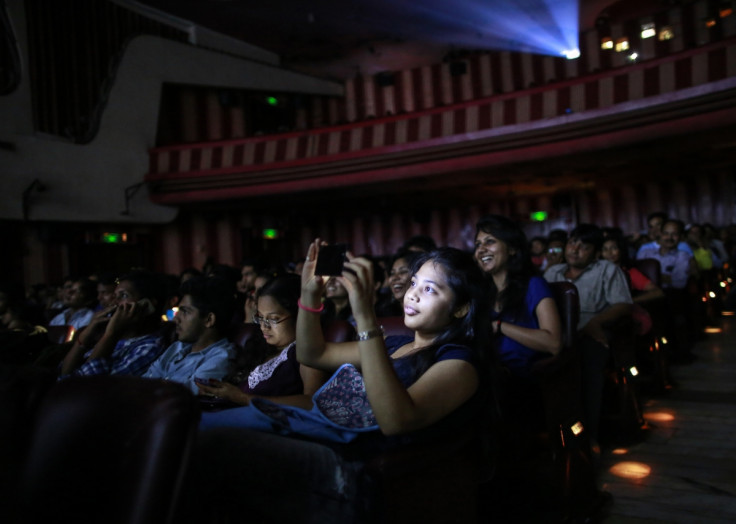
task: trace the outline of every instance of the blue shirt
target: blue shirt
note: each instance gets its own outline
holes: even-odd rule
[[[651,241],[642,245],[637,252],[636,259],[647,258],[642,256],[642,253],[647,250],[654,249],[659,249],[660,247],[659,243],[655,241]],[[685,252],[692,256],[694,252],[687,242],[681,240],[678,244],[677,249]]]
[[[140,376],[148,369],[152,362],[158,358],[166,347],[163,335],[159,332],[136,337],[118,340],[110,356],[88,360],[71,374],[88,376],[93,375],[116,374]],[[88,358],[93,350],[89,350],[84,356]]]
[[[534,276],[529,279],[523,310],[515,312],[504,311],[499,314],[495,312],[492,317],[494,321],[499,318],[504,322],[526,328],[539,329],[539,324],[535,309],[544,298],[554,298],[548,283],[541,277]],[[525,376],[529,374],[531,364],[538,359],[549,355],[531,349],[501,333],[497,346],[500,362],[510,370],[514,375]]]
[[[662,283],[662,288],[666,288],[685,289],[690,275],[690,261],[693,257],[685,252],[678,249],[673,250],[661,255],[659,248],[650,248],[641,251],[637,258],[640,259],[650,258],[659,260],[662,274],[670,276],[672,282],[668,283]]]
[[[72,313],[68,308],[57,315],[49,322],[49,326],[54,326],[71,325],[77,331],[83,327],[87,326],[91,321],[94,314],[93,310],[89,308],[82,308]]]
[[[235,345],[224,338],[200,351],[191,352],[192,344],[179,341],[175,342],[155,361],[151,365],[143,376],[145,378],[158,378],[181,383],[189,387],[194,394],[198,394],[199,390],[194,380],[195,377],[205,379],[211,378],[222,379],[229,370],[230,361],[235,355]]]

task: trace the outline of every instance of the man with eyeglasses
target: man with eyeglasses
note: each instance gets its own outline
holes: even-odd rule
[[[211,378],[222,379],[228,372],[231,359],[235,357],[235,345],[227,339],[227,334],[233,315],[235,300],[235,288],[233,283],[221,277],[194,277],[183,283],[180,293],[182,297],[174,320],[178,338],[149,368],[143,378],[157,378],[183,383],[196,395],[199,391],[195,381],[207,381]]]

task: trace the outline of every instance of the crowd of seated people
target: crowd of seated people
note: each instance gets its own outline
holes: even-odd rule
[[[580,358],[582,415],[593,457],[599,452],[604,383],[611,364],[615,332],[629,318],[637,337],[651,332],[653,320],[664,320],[670,364],[686,363],[708,317],[701,313],[703,289],[712,290],[729,275],[736,250],[734,228],[717,229],[708,224],[685,224],[661,213],[652,213],[646,233],[626,236],[620,230],[587,224],[528,239],[519,223],[499,215],[484,216],[476,225],[475,248],[465,251],[437,246],[430,237],[414,237],[386,258],[348,255],[342,275],[322,278],[314,274],[321,243],[312,243],[304,258],[275,266],[247,257],[237,268],[211,261],[202,269],[190,268],[175,277],[142,270],[66,278],[57,295],[40,285],[27,295],[7,283],[0,288],[0,362],[41,366],[54,371],[60,380],[86,375],[129,375],[180,382],[201,399],[203,413],[195,473],[213,489],[258,493],[277,488],[299,500],[317,475],[328,498],[338,499],[348,493],[330,477],[336,468],[349,477],[360,473],[319,441],[370,442],[371,447],[406,445],[429,430],[467,423],[469,410],[494,417],[520,432],[518,442],[529,442],[542,425],[543,392],[531,369],[538,362],[556,357],[563,346],[561,317],[550,286],[554,282],[574,283],[580,300],[577,346]],[[360,428],[339,426],[339,438],[314,399],[326,396],[338,374],[358,370],[363,398],[343,397],[367,408]],[[318,436],[296,446],[291,437],[304,438],[297,430],[264,430],[264,417],[277,408],[283,417],[304,417]],[[266,508],[268,497],[250,496],[239,501],[234,511],[252,511],[266,518],[283,518],[286,507]],[[283,447],[292,477],[286,485],[282,475],[273,475],[262,458]],[[357,340],[341,343],[326,340],[327,327],[332,321],[352,324]],[[402,317],[412,336],[384,336],[381,318]],[[70,341],[51,343],[43,329],[56,325],[72,325],[76,331]],[[656,259],[662,268],[658,286],[636,267],[638,259]],[[242,346],[236,336],[244,325],[254,326]],[[665,304],[666,313],[653,319],[647,307]],[[240,467],[252,472],[248,479],[233,476]],[[314,460],[330,466],[314,470]],[[176,316],[165,315],[175,305]],[[305,460],[294,458],[297,448]],[[216,468],[218,483],[210,481]],[[200,518],[202,507],[190,515]]]

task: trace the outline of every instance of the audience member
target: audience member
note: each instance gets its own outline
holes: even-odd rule
[[[89,324],[94,314],[93,308],[96,302],[96,287],[94,282],[86,278],[75,278],[69,290],[64,295],[64,299],[65,309],[53,318],[49,323],[50,326],[72,325],[77,331]]]
[[[649,228],[647,237],[649,241],[641,244],[636,254],[636,259],[644,258],[642,252],[660,248],[660,239],[665,222],[671,222],[665,213],[661,212],[656,212],[648,215],[647,221]],[[677,248],[687,253],[692,256],[692,249],[682,238],[678,238]],[[681,227],[680,236],[682,236],[682,230],[684,230],[684,225],[680,222]]]
[[[158,378],[179,382],[189,387],[194,394],[199,392],[194,378],[205,380],[212,378],[221,379],[227,374],[229,362],[235,355],[235,346],[226,338],[232,320],[235,297],[235,288],[231,281],[218,277],[192,277],[183,284],[180,293],[182,297],[174,320],[178,340],[168,347],[160,357],[152,363],[143,376],[147,378]]]
[[[427,235],[416,235],[406,240],[399,250],[401,251],[429,252],[435,250],[437,247],[436,243],[433,238]]]
[[[185,269],[180,273],[179,278],[179,285],[183,284],[184,282],[193,277],[198,276],[203,276],[203,273],[199,270],[193,267],[190,267]]]
[[[115,302],[115,292],[117,285],[117,277],[114,273],[108,272],[103,272],[98,274],[96,279],[97,297],[97,305],[95,308],[95,312],[105,309]]]
[[[72,286],[74,282],[74,277],[70,276],[66,276],[60,286],[56,287],[56,298],[49,306],[49,311],[55,311],[59,312],[66,307],[65,303],[67,302],[66,296],[71,290]]]
[[[22,289],[16,286],[5,283],[0,285],[0,363],[15,365],[28,365],[32,363],[44,347],[49,344],[46,329],[41,325],[43,321],[40,309],[34,304],[24,299]]]
[[[297,303],[301,292],[301,278],[297,275],[288,274],[271,280],[258,291],[255,321],[260,327],[263,337],[251,337],[236,359],[237,365],[224,380],[210,379],[208,384],[198,383],[201,392],[226,401],[233,405],[249,405],[251,398],[268,398],[274,402],[312,409],[311,397],[323,383],[326,378],[322,372],[299,364],[296,358],[296,324],[298,309]],[[203,419],[203,425],[207,424],[211,417],[206,414]],[[215,416],[220,421],[228,414]]]
[[[609,346],[612,335],[610,329],[620,319],[631,316],[632,300],[626,276],[620,268],[608,261],[599,258],[604,239],[603,234],[599,227],[591,224],[580,224],[571,233],[565,249],[565,262],[548,268],[543,277],[549,282],[568,281],[574,283],[578,291],[580,303],[580,317],[578,325],[581,359],[585,417],[585,424],[593,441],[594,450],[598,452],[597,444],[604,379],[604,374],[609,358]]]
[[[698,224],[690,224],[685,231],[685,240],[690,247],[693,253],[693,258],[699,273],[708,272],[715,268],[719,267],[723,264],[721,260],[712,249],[709,242],[707,242],[704,236],[702,227]]]
[[[547,283],[538,273],[531,260],[528,241],[522,229],[510,219],[497,215],[487,215],[476,224],[475,259],[488,278],[489,294],[494,304],[490,320],[495,334],[493,346],[503,373],[499,373],[499,407],[512,438],[503,446],[514,456],[528,452],[529,438],[544,425],[544,401],[539,385],[532,377],[531,369],[534,362],[558,353],[562,345],[562,334],[560,318],[552,292]]]
[[[711,223],[702,223],[702,232],[705,245],[712,249],[716,256],[720,260],[721,264],[720,267],[729,262],[729,256],[723,242],[719,237],[720,233]]]
[[[685,288],[690,277],[697,275],[697,269],[692,255],[679,248],[683,227],[682,223],[678,220],[668,219],[662,225],[658,242],[647,246],[642,246],[637,255],[637,259],[652,258],[656,259],[661,263],[662,279],[662,287],[666,289],[670,288],[681,289]]]
[[[497,215],[489,215],[480,219],[476,226],[475,249],[475,258],[482,271],[489,277],[490,295],[495,302],[491,319],[500,363],[518,377],[528,378],[532,363],[542,357],[557,354],[561,348],[562,338],[559,314],[547,281],[536,275],[529,253],[528,241],[522,229],[510,219]]]
[[[627,274],[634,305],[632,311],[638,334],[642,335],[648,333],[652,326],[651,314],[641,305],[660,300],[665,296],[663,290],[631,264],[628,254],[627,244],[623,236],[614,236],[606,239],[601,250],[601,257],[618,266]]]
[[[400,251],[394,256],[388,278],[388,285],[390,294],[377,304],[376,309],[376,313],[378,317],[397,316],[403,316],[404,312],[403,307],[403,299],[411,280],[411,269],[413,262],[419,255],[419,253],[410,251]]]
[[[545,261],[548,243],[548,240],[542,236],[534,236],[529,242],[529,247],[532,265],[538,270],[540,271]]]
[[[355,320],[353,316],[348,291],[342,282],[338,278],[333,276],[327,280],[324,290],[324,294],[327,310],[325,314],[328,318],[335,318],[349,322],[355,326]]]
[[[564,262],[564,249],[567,241],[560,238],[553,238],[551,236],[547,244],[547,248],[542,266],[539,269],[543,272],[548,268]]]
[[[121,374],[139,376],[146,372],[151,363],[159,357],[167,345],[161,322],[162,305],[165,299],[165,286],[161,275],[142,270],[136,270],[121,276],[115,290],[114,301],[105,308],[97,312],[88,326],[82,330],[62,362],[60,373],[62,377],[71,375],[80,376],[109,374],[114,375]]]
[[[406,326],[415,331],[414,336],[383,338],[374,311],[372,265],[368,260],[350,257],[340,281],[348,290],[360,334],[359,341],[340,344],[325,343],[320,324],[320,313],[325,282],[313,273],[320,244],[318,240],[310,246],[302,277],[301,309],[297,321],[297,355],[300,362],[321,369],[338,370],[336,376],[360,370],[356,377],[365,386],[355,389],[354,394],[364,396],[365,402],[338,406],[341,410],[363,408],[362,412],[373,421],[360,427],[371,432],[373,446],[409,445],[418,437],[418,430],[438,430],[440,425],[457,431],[460,420],[473,421],[478,419],[476,403],[485,399],[484,377],[489,376],[482,363],[487,351],[486,321],[489,311],[481,273],[471,256],[458,250],[447,248],[421,256],[415,264],[411,287],[404,297]],[[240,426],[215,428],[201,433],[191,478],[196,481],[197,507],[207,513],[214,501],[226,496],[235,515],[255,515],[272,522],[289,522],[309,511],[311,521],[353,521],[361,509],[359,504],[340,504],[340,500],[353,500],[362,474],[358,463],[348,460],[329,446],[310,440],[294,439],[280,435],[251,430],[248,413],[254,413],[252,405],[234,409],[240,414]],[[289,410],[313,421],[325,420],[325,429],[337,426],[322,411]],[[272,504],[266,495],[274,492],[291,504]],[[189,514],[193,521],[201,522],[201,515]]]

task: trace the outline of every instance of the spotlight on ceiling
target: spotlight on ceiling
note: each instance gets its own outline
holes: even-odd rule
[[[580,57],[580,50],[578,49],[573,49],[569,50],[566,50],[562,52],[562,56],[563,55],[569,60],[576,59]]]

